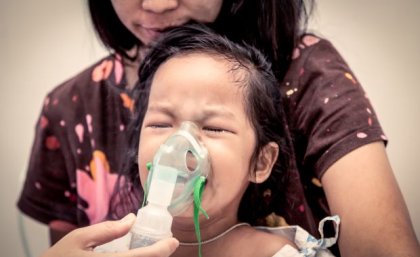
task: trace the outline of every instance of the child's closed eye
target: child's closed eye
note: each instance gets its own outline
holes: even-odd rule
[[[230,131],[223,128],[216,127],[212,127],[206,126],[208,127],[203,127],[203,130],[207,131],[205,132],[214,133],[229,133]]]
[[[152,123],[148,125],[147,126],[147,127],[155,129],[170,128],[172,127],[172,125],[167,123]]]

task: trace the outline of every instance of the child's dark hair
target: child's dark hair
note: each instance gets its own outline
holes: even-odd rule
[[[130,129],[129,157],[127,169],[129,180],[136,188],[140,189],[137,160],[137,156],[141,126],[147,109],[150,89],[154,75],[160,65],[172,57],[194,53],[204,53],[227,60],[231,65],[231,71],[235,74],[241,74],[240,79],[236,81],[238,85],[243,87],[245,109],[256,135],[256,147],[251,158],[250,169],[254,172],[257,159],[264,146],[271,142],[277,143],[279,147],[279,156],[267,181],[261,184],[250,184],[242,200],[238,216],[240,220],[256,224],[258,220],[274,211],[272,204],[264,195],[268,188],[272,193],[271,198],[278,203],[284,201],[283,184],[288,173],[289,151],[289,146],[287,142],[284,116],[278,83],[271,70],[271,65],[261,53],[253,47],[246,45],[239,45],[213,32],[203,25],[195,24],[191,24],[171,30],[166,33],[162,39],[157,42],[144,59],[139,72],[139,83],[135,88],[133,94],[135,102],[134,120]]]

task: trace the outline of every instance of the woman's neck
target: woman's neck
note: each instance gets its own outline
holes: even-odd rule
[[[147,50],[147,48],[143,47],[138,48],[136,47],[132,49],[127,53],[130,56],[136,56],[138,57],[134,60],[130,60],[127,58],[123,58],[123,63],[125,76],[127,83],[127,89],[131,90],[137,82],[138,80],[138,73],[140,65],[142,61],[143,60]]]

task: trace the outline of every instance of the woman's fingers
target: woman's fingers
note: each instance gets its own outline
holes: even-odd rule
[[[128,233],[136,218],[134,214],[130,213],[122,219],[118,221],[107,221],[89,226],[77,229],[68,235],[75,244],[79,245],[80,248],[87,249],[92,249],[92,248],[106,243],[123,236]]]
[[[108,221],[82,228],[77,229],[71,232],[46,251],[41,257],[55,257],[59,256],[64,257],[168,257],[174,252],[179,245],[179,242],[174,238],[170,238],[159,241],[151,246],[129,250],[125,249],[112,249],[118,252],[94,252],[93,248],[99,245],[101,245],[126,235],[135,221],[135,214],[130,214],[118,221]]]

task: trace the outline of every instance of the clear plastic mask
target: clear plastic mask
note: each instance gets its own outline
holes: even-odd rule
[[[183,122],[179,130],[170,136],[160,147],[154,157],[151,171],[148,178],[148,185],[150,185],[151,179],[159,179],[159,170],[171,171],[176,172],[177,177],[175,181],[172,198],[168,209],[172,216],[178,215],[186,211],[193,203],[193,194],[195,185],[198,179],[203,176],[207,177],[210,170],[210,164],[208,152],[202,143],[198,140],[198,127],[192,122]]]

